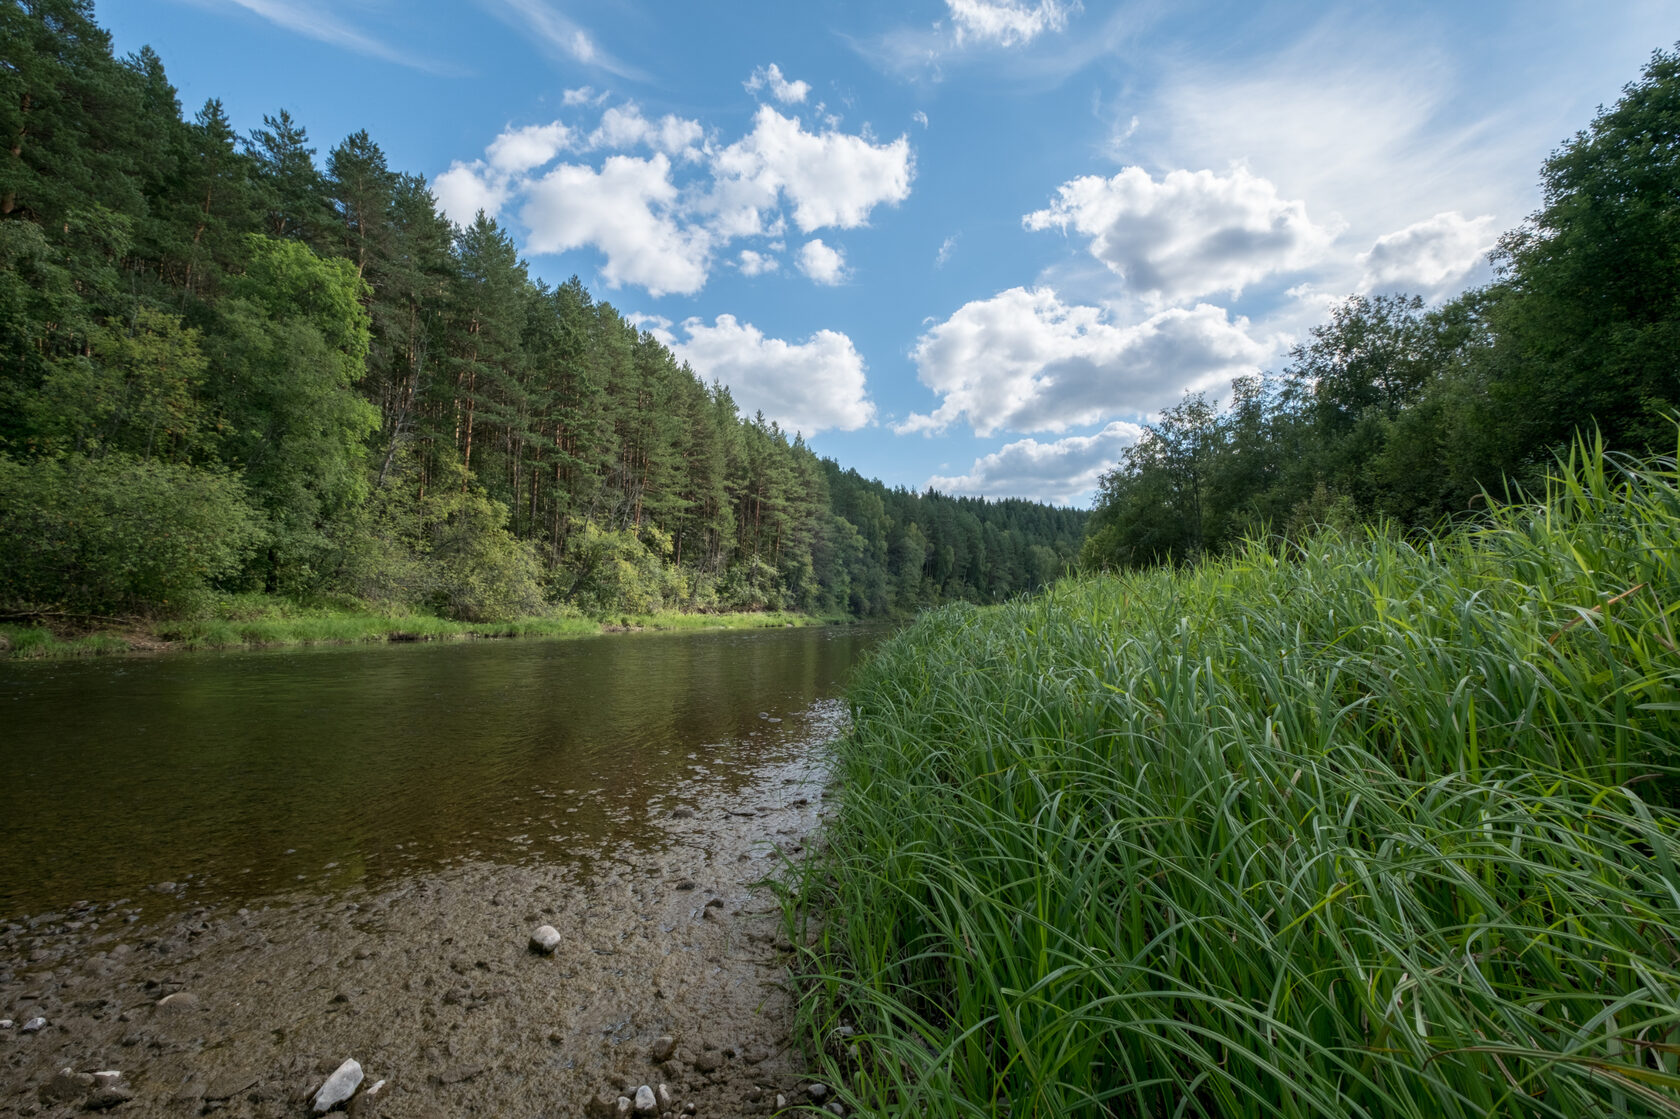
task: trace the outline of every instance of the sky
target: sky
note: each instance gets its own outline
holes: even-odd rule
[[[107,0],[95,12],[120,53],[157,49],[188,113],[217,96],[241,133],[284,107],[307,128],[321,160],[344,135],[366,128],[395,169],[425,175],[445,213],[464,223],[481,207],[511,232],[534,276],[556,285],[571,276],[666,343],[704,379],[726,382],[739,405],[801,433],[818,453],[895,486],[1083,505],[1144,424],[1192,390],[1227,398],[1233,377],[1283,369],[1288,351],[1349,294],[1407,291],[1437,302],[1492,277],[1487,251],[1538,206],[1541,163],[1680,36],[1680,0],[1416,0],[1407,4],[1237,3],[968,0],[706,4],[617,0]]]

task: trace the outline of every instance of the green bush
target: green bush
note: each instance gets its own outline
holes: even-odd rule
[[[178,614],[193,611],[217,582],[235,575],[261,540],[260,519],[247,502],[243,485],[226,471],[113,454],[96,460],[79,455],[19,460],[0,455],[0,597],[14,607],[50,607],[95,613],[129,612]]]

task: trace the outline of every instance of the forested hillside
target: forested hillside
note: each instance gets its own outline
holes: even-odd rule
[[[1246,535],[1295,532],[1311,524],[1381,520],[1418,530],[1486,509],[1484,497],[1536,492],[1577,431],[1600,434],[1610,451],[1635,456],[1675,452],[1673,416],[1680,405],[1680,53],[1659,52],[1622,98],[1554,153],[1542,169],[1542,207],[1528,222],[1499,241],[1496,282],[1431,309],[1415,296],[1374,294],[1350,297],[1294,351],[1281,375],[1239,382],[1223,412],[1203,396],[1191,396],[1167,413],[1104,480],[1083,559],[1091,567],[1144,566],[1227,552]]]
[[[800,437],[759,416],[742,419],[726,386],[707,383],[575,279],[553,288],[530,276],[507,232],[483,217],[460,229],[440,215],[423,177],[393,169],[365,131],[343,138],[320,159],[304,126],[282,110],[241,136],[215,99],[187,119],[155,53],[116,59],[86,0],[0,1],[0,299],[0,599],[8,609],[179,614],[201,608],[219,592],[258,591],[298,599],[344,596],[362,603],[479,620],[571,608],[581,612],[786,609],[871,615],[908,611],[949,599],[994,601],[1052,579],[1077,552],[1086,514],[1015,501],[990,502],[892,490],[816,456]]]

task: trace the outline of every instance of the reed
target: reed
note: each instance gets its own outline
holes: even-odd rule
[[[1494,509],[1478,524],[1420,543],[1383,531],[1251,544],[1235,556],[1200,566],[1062,583],[1043,596],[997,608],[945,607],[887,643],[852,684],[853,729],[836,747],[839,807],[823,848],[791,885],[790,919],[820,931],[803,955],[802,1029],[843,1099],[868,1113],[926,1116],[1570,1116],[1680,1114],[1680,769],[1680,639],[1680,476],[1672,460],[1618,465],[1598,447],[1579,447],[1537,502]]]

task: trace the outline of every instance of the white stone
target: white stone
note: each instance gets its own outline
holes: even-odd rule
[[[39,1031],[47,1025],[47,1020],[43,1017],[38,1016],[29,1019],[23,1023],[21,1030],[25,1033],[31,1033]]]
[[[118,1070],[100,1070],[93,1073],[96,1086],[101,1088],[118,1086],[124,1074]]]
[[[668,1111],[675,1107],[675,1097],[667,1084],[661,1082],[656,1089],[656,1095],[658,1106],[661,1111]]]
[[[544,925],[537,928],[531,935],[529,943],[532,950],[545,954],[552,954],[560,944],[561,938],[559,933],[553,926]]]
[[[658,1106],[654,1092],[650,1086],[644,1084],[637,1088],[633,1103],[634,1111],[638,1114],[645,1115],[654,1113]]]
[[[349,1100],[363,1080],[363,1071],[356,1059],[348,1058],[328,1078],[313,1098],[312,1106],[315,1113],[322,1114]]]

